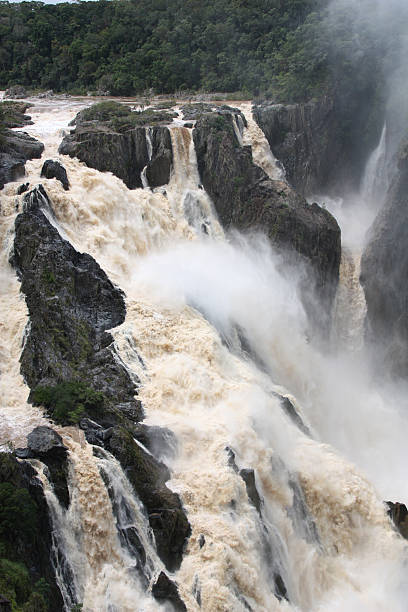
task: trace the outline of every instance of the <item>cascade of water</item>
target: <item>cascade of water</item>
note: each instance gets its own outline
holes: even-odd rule
[[[358,373],[320,353],[304,339],[304,314],[296,298],[296,289],[280,276],[275,257],[258,237],[258,243],[240,239],[225,241],[205,192],[200,187],[193,143],[189,129],[171,127],[174,161],[173,175],[165,194],[142,190],[129,191],[119,179],[82,166],[77,160],[63,159],[73,187],[66,193],[57,182],[44,180],[59,226],[78,249],[89,252],[127,293],[127,317],[123,325],[113,331],[119,356],[141,381],[140,393],[148,423],[169,427],[178,439],[178,454],[173,458],[171,488],[180,494],[193,531],[177,579],[189,612],[301,610],[311,612],[344,609],[363,612],[405,611],[405,599],[399,591],[406,551],[386,516],[380,497],[359,470],[312,436],[314,431],[329,443],[345,433],[344,450],[363,465],[388,495],[388,480],[401,492],[405,484],[380,466],[391,449],[386,430],[389,426],[393,446],[405,445],[405,428],[373,400],[373,395],[353,382]],[[71,454],[71,507],[77,509],[77,523],[66,513],[67,531],[60,544],[75,571],[78,593],[84,592],[84,608],[92,611],[125,610],[141,596],[157,561],[137,503],[128,499],[121,477],[103,452],[95,459],[89,446],[62,432]],[[230,352],[218,333],[201,312],[222,331],[237,326],[266,366],[262,372],[247,354]],[[148,553],[146,563],[136,563],[124,546],[127,528],[134,528]],[[285,386],[300,399],[296,409],[304,428],[283,409],[279,395],[289,395],[278,383]],[[78,562],[70,542],[70,534],[80,542]],[[376,463],[369,441],[374,439],[382,462]],[[30,178],[37,176],[39,162],[29,162]],[[99,471],[103,473],[113,501],[109,497]],[[210,231],[203,231],[203,218]],[[233,462],[227,448],[235,454]]]
[[[152,612],[162,607],[150,597],[147,592],[152,579],[162,567],[155,551],[148,523],[118,462],[103,449],[96,449],[99,459],[93,455],[93,447],[86,442],[82,432],[64,427],[60,432],[69,451],[69,481],[70,505],[66,511],[60,504],[44,472],[42,464],[34,462],[41,480],[49,508],[53,527],[54,556],[53,561],[56,571],[57,581],[64,599],[65,608],[68,612],[76,602],[83,604],[84,611],[91,612],[106,610],[110,612],[134,612],[136,602],[140,611]]]
[[[1,410],[0,433],[0,450],[6,450],[8,444],[19,446],[25,446],[26,435],[37,425],[46,423],[41,410],[26,404],[29,392],[20,373],[20,357],[23,346],[27,322],[27,310],[24,299],[20,292],[20,285],[9,262],[14,236],[14,222],[17,212],[18,200],[15,196],[13,191],[7,185],[1,195],[0,216],[0,374],[0,396]]]
[[[269,144],[264,134],[253,118],[252,109],[252,103],[248,103],[238,106],[244,115],[247,122],[247,128],[243,128],[241,140],[244,145],[250,145],[252,149],[252,155],[254,163],[262,168],[271,179],[276,180],[285,180],[285,173],[281,166],[271,151]]]
[[[333,316],[332,339],[336,344],[340,348],[351,351],[359,351],[363,348],[364,342],[364,322],[367,310],[364,292],[359,280],[361,253],[357,251],[358,253],[343,245],[341,259],[339,285],[333,309]]]
[[[364,201],[370,205],[378,208],[382,203],[386,194],[389,184],[389,178],[387,170],[387,127],[385,122],[382,130],[380,140],[377,146],[371,154],[366,165],[361,187],[361,196]]]
[[[146,141],[148,156],[148,160],[151,161],[153,152],[152,138],[151,136],[152,132],[152,128],[150,127],[146,127],[145,129]],[[144,189],[148,188],[149,186],[146,174],[147,170],[147,165],[142,169],[141,173],[141,177],[142,185]]]

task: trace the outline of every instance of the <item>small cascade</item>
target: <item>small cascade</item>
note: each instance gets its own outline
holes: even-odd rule
[[[151,161],[153,153],[152,134],[152,127],[146,127],[145,130],[146,143],[149,163]],[[141,172],[141,179],[142,185],[144,189],[149,188],[149,186],[146,174],[147,170],[147,164]]]
[[[369,205],[379,208],[383,202],[385,196],[389,185],[389,175],[387,165],[387,127],[385,122],[383,127],[379,143],[370,156],[367,163],[361,186],[361,198]]]
[[[243,136],[245,128],[241,115],[238,115],[234,113],[233,112],[232,117],[233,126],[238,142],[242,147],[244,143]]]
[[[70,611],[75,604],[82,604],[84,612],[133,612],[138,601],[138,610],[145,612],[155,612],[160,606],[147,594],[151,580],[160,570],[162,566],[154,549],[153,541],[147,521],[118,462],[102,449],[95,449],[100,458],[94,456],[93,447],[86,442],[82,431],[64,428],[60,430],[64,443],[69,450],[69,482],[70,504],[67,510],[62,507],[54,493],[41,463],[34,462],[44,489],[53,527],[53,563],[56,570],[57,582],[63,596],[66,612]]]
[[[277,159],[273,155],[268,142],[264,134],[253,118],[252,109],[252,103],[247,103],[238,106],[244,115],[247,122],[247,127],[241,132],[238,125],[236,129],[242,134],[241,141],[242,145],[250,145],[252,149],[252,155],[254,163],[263,169],[271,179],[285,181],[285,173]]]
[[[7,185],[1,193],[0,216],[0,402],[1,408],[0,431],[0,451],[5,450],[13,446],[26,446],[26,436],[35,426],[47,423],[40,409],[27,404],[29,389],[25,384],[20,372],[20,357],[23,346],[28,319],[28,315],[24,297],[20,292],[20,284],[16,277],[15,271],[9,263],[14,237],[14,223],[21,198],[15,196],[11,187]]]
[[[341,259],[339,285],[333,309],[333,319],[332,338],[338,347],[354,352],[362,350],[364,343],[364,322],[367,310],[364,292],[359,280],[360,268],[361,252],[352,250],[352,249],[343,245]]]
[[[197,164],[197,160],[192,135],[192,130],[184,127],[171,127],[170,131],[173,150],[173,171],[169,186],[168,196],[175,214],[184,217],[192,229],[199,235],[208,235],[214,238],[223,236],[223,231],[214,214],[211,201],[200,182]]]

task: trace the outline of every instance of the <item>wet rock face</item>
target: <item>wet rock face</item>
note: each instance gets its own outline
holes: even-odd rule
[[[168,183],[170,179],[173,155],[170,133],[167,128],[157,127],[153,127],[151,130],[152,157],[147,165],[146,176],[149,186],[152,188],[164,185]]]
[[[375,359],[379,372],[383,374],[390,372],[393,376],[408,379],[408,287],[406,281],[408,273],[408,252],[406,247],[408,239],[408,143],[400,148],[398,171],[390,187],[385,204],[375,220],[370,231],[368,243],[362,256],[360,280],[364,289],[367,306],[366,337],[375,347]]]
[[[288,262],[297,265],[301,262],[311,274],[303,289],[303,299],[311,319],[319,329],[328,330],[330,313],[337,286],[341,251],[339,226],[331,214],[316,204],[310,205],[284,182],[271,180],[264,171],[253,163],[251,147],[240,147],[233,128],[231,115],[221,115],[213,113],[198,120],[193,133],[200,175],[203,185],[213,201],[223,227],[234,227],[240,230],[259,229],[266,233],[272,245],[284,253]],[[324,311],[316,312],[314,301],[317,294]]]
[[[15,181],[25,175],[25,164],[27,160],[41,157],[44,147],[42,143],[23,132],[15,132],[7,131],[4,145],[0,153],[0,189],[2,189],[6,183]]]
[[[73,133],[64,138],[59,148],[59,153],[78,158],[88,166],[101,171],[109,171],[122,180],[129,189],[142,188],[141,171],[147,166],[146,174],[152,187],[163,185],[169,182],[172,159],[172,150],[170,136],[168,128],[161,126],[152,127],[152,157],[150,161],[146,136],[146,130],[143,126],[131,129],[123,133],[117,133],[101,121],[79,123]]]
[[[105,446],[120,462],[139,497],[147,510],[150,525],[154,532],[158,554],[170,572],[179,568],[186,543],[190,533],[190,526],[183,511],[179,497],[164,485],[170,477],[170,473],[165,465],[157,460],[134,441],[134,431],[117,426],[113,431]]]
[[[119,364],[112,351],[112,337],[106,330],[121,324],[125,317],[125,306],[122,292],[114,286],[103,271],[91,256],[79,253],[66,241],[62,239],[58,232],[47,219],[41,208],[47,208],[52,213],[47,194],[41,186],[24,195],[23,205],[24,212],[16,218],[13,263],[21,280],[21,290],[25,295],[30,317],[30,329],[21,358],[21,370],[31,390],[38,385],[53,385],[66,381],[79,380],[96,390],[101,391],[115,404],[122,402],[133,407],[135,416],[141,417],[141,408],[134,399],[134,385],[124,367]]]
[[[338,92],[323,97],[316,101],[290,105],[265,103],[254,107],[254,118],[263,131],[276,158],[284,165],[289,183],[301,194],[308,195],[340,191],[344,196],[344,185],[357,190],[368,154],[374,147],[380,136],[382,117],[372,117],[374,104],[371,109],[368,101],[373,97],[374,92],[368,92],[362,97],[354,92]]]
[[[55,178],[60,181],[64,189],[65,190],[69,190],[69,183],[66,170],[59,161],[47,159],[44,163],[41,172],[41,176],[49,179]]]

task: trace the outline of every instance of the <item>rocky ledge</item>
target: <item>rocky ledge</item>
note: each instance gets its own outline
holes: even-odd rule
[[[125,106],[117,103],[101,103],[80,112],[74,120],[76,126],[69,135],[65,136],[59,148],[59,153],[78,158],[88,166],[101,171],[108,171],[123,180],[129,189],[142,188],[142,171],[146,168],[145,175],[150,188],[161,186],[169,182],[173,157],[170,132],[162,123],[171,122],[174,113],[158,111],[136,112]]]
[[[284,254],[287,261],[297,266],[301,262],[311,274],[303,288],[304,303],[312,320],[320,329],[328,330],[330,312],[337,286],[341,251],[340,230],[336,221],[329,213],[316,204],[310,205],[285,182],[271,180],[262,169],[254,164],[250,147],[241,146],[234,131],[231,114],[211,113],[203,116],[197,121],[193,134],[197,156],[199,172],[203,185],[213,202],[221,222],[225,228],[234,227],[240,230],[259,229],[266,233],[272,245]],[[323,306],[323,312],[317,313],[314,304],[316,295]]]

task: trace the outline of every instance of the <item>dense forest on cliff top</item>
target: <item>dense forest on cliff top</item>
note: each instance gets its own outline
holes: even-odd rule
[[[186,0],[99,0],[101,1],[47,5],[40,2],[0,3],[0,88],[19,83],[29,87],[76,93],[101,90],[117,95],[139,94],[151,90],[157,93],[169,93],[182,90],[236,92],[249,95],[264,95],[286,101],[304,100],[320,94],[330,87],[348,82],[350,75],[359,86],[375,74],[378,80],[383,69],[384,46],[391,45],[396,35],[380,38],[367,24],[356,40],[354,25],[355,15],[346,7],[339,6],[335,12],[327,0]]]

